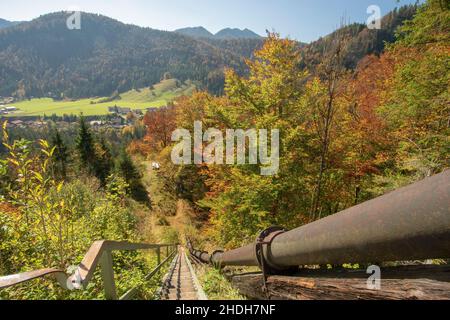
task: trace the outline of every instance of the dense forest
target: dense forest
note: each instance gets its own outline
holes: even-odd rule
[[[129,142],[143,136],[143,129],[138,122],[122,131],[110,130],[94,131],[82,116],[78,123],[61,131],[51,120],[47,127],[37,130],[28,129],[27,140],[21,129],[6,129],[7,121],[2,126],[2,145],[0,167],[0,274],[12,274],[51,266],[70,271],[73,265],[80,262],[87,250],[95,240],[106,239],[135,242],[154,241],[151,233],[141,231],[145,220],[152,208],[152,202],[143,180],[143,168],[124,150]],[[153,299],[160,278],[156,277],[151,283],[143,280],[156,264],[156,256],[134,252],[115,254],[116,272],[120,279],[117,283],[119,293],[123,293],[135,286],[142,288],[140,298]],[[96,281],[83,292],[66,292],[54,284],[42,280],[13,289],[0,291],[0,299],[100,299],[104,297],[103,289],[97,272]],[[167,228],[156,242],[177,243],[177,233]]]
[[[331,47],[336,37],[340,37],[344,33],[348,38],[343,48],[344,52],[343,62],[346,68],[353,69],[357,66],[361,59],[370,54],[378,55],[384,51],[386,45],[394,42],[396,38],[396,29],[406,21],[411,20],[417,10],[417,6],[410,5],[401,7],[389,13],[381,19],[382,28],[378,30],[369,30],[366,25],[357,23],[346,26],[325,37],[318,40],[305,47],[302,53],[305,65],[310,66],[315,66],[319,64],[324,53]]]
[[[207,84],[191,96],[179,98],[168,107],[150,111],[141,119],[136,118],[125,127],[94,130],[82,115],[63,129],[50,119],[42,129],[11,128],[2,120],[0,158],[0,276],[51,267],[69,270],[81,260],[93,241],[101,239],[156,243],[176,243],[188,236],[194,241],[213,248],[234,248],[254,241],[261,230],[276,225],[290,229],[312,222],[442,171],[449,167],[450,135],[450,25],[450,9],[439,0],[428,0],[424,5],[403,8],[383,18],[387,30],[369,30],[359,25],[344,26],[331,35],[307,46],[270,32],[264,40],[197,40],[181,35],[124,25],[105,17],[87,15],[82,23],[87,33],[70,32],[58,26],[65,21],[65,14],[58,13],[0,31],[0,95],[11,94],[22,97],[59,92],[68,97],[104,95],[134,87],[149,85],[168,72],[180,79],[197,79]],[[204,128],[216,128],[222,131],[231,128],[280,129],[280,170],[275,176],[261,176],[261,165],[175,165],[171,159],[173,131],[181,127],[193,133],[195,121],[201,121]],[[141,298],[153,299],[155,287],[143,281],[156,259],[140,253],[115,253],[118,292],[122,293],[134,286],[141,286]],[[100,281],[95,281],[83,292],[65,292],[50,281],[40,280],[0,292],[0,299],[104,299]],[[188,204],[194,223],[171,224],[178,210],[178,201]],[[158,170],[150,170],[152,162],[160,164]],[[213,79],[222,78],[222,90]],[[209,81],[215,93],[207,91]]]
[[[20,23],[22,22],[10,21],[3,19],[0,18],[0,29],[4,28],[11,27]]]
[[[13,96],[19,99],[34,97],[51,97],[56,99],[113,96],[131,89],[147,87],[159,83],[166,73],[182,81],[189,80],[199,81],[203,88],[216,95],[222,95],[224,87],[224,68],[230,68],[242,75],[249,71],[244,60],[253,57],[253,52],[261,48],[264,38],[243,38],[235,39],[227,37],[203,38],[196,38],[173,32],[166,32],[124,24],[107,17],[82,13],[82,30],[70,30],[66,28],[67,13],[55,13],[42,16],[30,22],[25,22],[18,25],[0,30],[0,96]],[[372,32],[360,23],[345,28],[345,32],[353,39],[347,44],[345,62],[347,67],[354,68],[365,55],[373,53],[378,54],[383,51],[385,44],[393,41],[396,27],[404,21],[410,19],[415,11],[415,6],[408,6],[391,13],[383,19],[383,30]],[[313,67],[319,63],[321,55],[327,50],[329,42],[336,36],[331,35],[309,45],[298,43],[298,47],[303,47],[304,62]]]
[[[133,88],[147,87],[157,83],[168,73],[180,80],[199,80],[207,87],[215,72],[220,71],[226,66],[242,70],[243,57],[226,50],[220,50],[208,43],[175,33],[155,30],[127,25],[106,17],[83,13],[83,24],[81,30],[70,30],[66,28],[67,13],[56,13],[43,16],[30,22],[0,30],[0,96],[14,95],[19,98],[49,96],[57,98],[73,98],[103,96],[109,96],[117,92],[125,92]]]
[[[199,212],[205,212],[209,228],[208,239],[225,247],[232,248],[253,240],[260,230],[276,225],[292,228],[330,215],[441,171],[448,167],[450,126],[449,117],[449,10],[438,1],[430,1],[421,6],[414,18],[397,29],[395,43],[391,44],[379,55],[370,55],[361,60],[355,70],[347,66],[347,48],[351,48],[357,40],[348,33],[349,28],[342,28],[327,40],[327,47],[318,64],[305,61],[304,52],[295,42],[270,33],[263,47],[255,53],[255,59],[247,62],[249,75],[242,77],[229,68],[226,72],[225,94],[218,98],[201,91],[190,98],[180,98],[169,111],[147,115],[148,135],[143,141],[133,143],[132,152],[144,152],[147,145],[161,149],[160,155],[167,181],[172,181],[174,192],[197,205]],[[194,120],[201,120],[204,128],[249,128],[280,129],[280,173],[272,177],[261,177],[259,165],[221,166],[210,165],[175,167],[170,160],[170,142],[164,132],[183,127],[193,132]],[[158,122],[158,126],[149,125]]]

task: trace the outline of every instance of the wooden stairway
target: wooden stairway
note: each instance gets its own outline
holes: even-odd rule
[[[207,299],[198,281],[194,271],[183,248],[180,248],[179,253],[175,259],[165,280],[161,292],[161,300],[207,300]]]

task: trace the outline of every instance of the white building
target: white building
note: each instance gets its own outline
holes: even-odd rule
[[[90,126],[97,127],[103,126],[105,123],[106,122],[100,121],[91,121],[90,124]]]
[[[155,170],[160,170],[161,166],[159,163],[155,162],[153,162],[152,165],[152,169]]]

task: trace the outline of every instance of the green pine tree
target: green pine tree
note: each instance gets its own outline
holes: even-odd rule
[[[56,128],[55,133],[52,139],[52,144],[55,149],[53,156],[55,164],[54,166],[55,174],[64,181],[67,177],[67,164],[69,156],[67,147],[64,142],[58,130]]]
[[[80,166],[88,172],[88,173],[93,174],[94,172],[95,152],[94,139],[92,135],[91,131],[84,117],[81,117],[79,124],[80,125],[78,135],[76,139],[76,148],[80,162]]]
[[[100,180],[101,183],[104,187],[106,185],[107,179],[111,172],[113,167],[113,162],[111,153],[109,148],[105,140],[101,138],[101,142],[95,144],[95,161],[93,165],[94,169],[94,173],[96,177]]]
[[[145,187],[142,182],[142,175],[139,171],[126,151],[123,151],[120,157],[118,164],[118,170],[128,185],[128,191],[130,195],[134,200],[150,205],[151,202],[147,191]]]

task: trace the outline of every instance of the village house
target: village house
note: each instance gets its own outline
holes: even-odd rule
[[[25,124],[22,120],[15,120],[10,122],[12,128],[13,127],[24,127],[24,123]]]
[[[0,114],[6,114],[17,111],[19,110],[15,107],[13,106],[0,105]]]
[[[124,120],[122,120],[124,119],[120,117],[116,117],[109,120],[109,122],[113,125],[122,125]]]
[[[13,106],[8,106],[10,107],[5,107],[5,111],[8,112],[13,112],[18,110],[17,108]]]
[[[90,124],[91,127],[95,128],[99,128],[105,125],[106,123],[102,121],[91,121]]]
[[[149,107],[151,108],[147,108],[146,111],[152,113],[150,112],[155,112],[160,108],[154,107]]]
[[[31,128],[32,127],[37,128],[41,128],[47,125],[47,123],[43,121],[39,120],[37,120],[30,123]]]
[[[14,98],[12,97],[4,97],[0,100],[2,103],[3,104],[10,104],[14,102]]]
[[[131,112],[131,108],[123,107],[119,107],[116,106],[112,107],[108,107],[108,110],[110,113],[117,114],[125,115]]]

